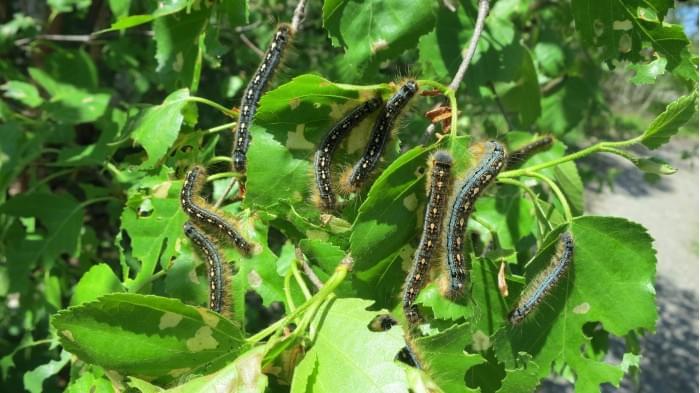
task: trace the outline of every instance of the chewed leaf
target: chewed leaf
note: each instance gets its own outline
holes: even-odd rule
[[[378,313],[366,310],[373,302],[355,298],[335,300],[317,323],[318,332],[312,347],[297,367],[292,384],[291,392],[326,391],[340,393],[366,392],[370,393],[407,391],[405,373],[394,361],[394,357],[404,345],[404,339],[400,329],[396,326],[387,331],[377,332],[369,330],[368,325]]]
[[[506,315],[496,315],[496,324],[505,326],[495,337],[495,346],[498,359],[506,364],[507,368],[522,366],[522,351],[531,354],[533,362],[539,366],[539,378],[546,376],[553,361],[566,362],[576,376],[576,388],[585,391],[596,391],[601,383],[619,384],[624,372],[624,366],[605,363],[583,356],[580,350],[589,340],[582,331],[584,324],[591,322],[600,322],[604,329],[618,336],[622,336],[633,330],[642,328],[653,332],[656,320],[655,295],[653,284],[655,273],[655,252],[651,244],[652,240],[644,228],[639,225],[620,218],[584,216],[574,219],[571,229],[575,245],[573,261],[567,274],[537,307],[532,315],[516,326],[511,326],[505,321]],[[530,267],[541,266],[541,263],[532,263]]]
[[[245,348],[244,339],[240,328],[220,315],[205,309],[186,305],[177,300],[149,295],[127,294],[109,294],[95,301],[61,311],[53,317],[52,322],[64,348],[85,361],[108,369],[149,379],[170,380],[192,372],[212,370],[222,366],[226,360],[232,360]]]

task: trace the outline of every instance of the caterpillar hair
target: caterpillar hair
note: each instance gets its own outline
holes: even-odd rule
[[[535,154],[550,149],[553,145],[554,140],[552,136],[547,135],[532,142],[510,153],[508,159],[506,166],[508,168],[514,168],[518,166]]]
[[[237,227],[226,218],[223,214],[207,204],[199,194],[203,186],[207,175],[205,169],[200,166],[195,166],[190,169],[186,175],[181,194],[181,204],[184,210],[194,222],[203,227],[209,227],[221,233],[231,239],[234,245],[245,255],[249,255],[252,250],[252,244],[242,237]]]
[[[548,267],[534,278],[532,281],[522,292],[517,303],[513,310],[509,313],[508,318],[511,324],[516,325],[522,322],[552,290],[566,274],[573,260],[574,254],[574,242],[570,232],[566,232],[560,235],[557,251],[553,257]]]
[[[407,320],[411,325],[415,324],[421,320],[418,310],[414,303],[419,292],[423,287],[428,277],[428,273],[435,251],[439,247],[451,179],[452,157],[446,151],[437,151],[432,156],[430,161],[432,166],[430,181],[430,189],[424,219],[423,229],[420,242],[414,257],[413,267],[406,279],[404,287],[402,306]]]
[[[336,196],[333,189],[331,174],[331,167],[332,155],[342,141],[348,134],[352,130],[368,116],[379,108],[382,102],[380,98],[372,98],[355,108],[344,118],[330,130],[315,154],[314,163],[315,180],[319,195],[320,208],[325,211],[331,211],[335,209],[336,201]]]
[[[268,83],[274,74],[293,35],[294,31],[290,25],[286,24],[280,24],[275,33],[269,47],[264,55],[263,59],[244,91],[240,107],[240,114],[234,135],[234,143],[232,155],[234,172],[245,173],[247,164],[247,160],[246,156],[250,141],[250,130],[258,105],[260,99]]]
[[[393,126],[397,118],[403,109],[418,90],[418,85],[415,80],[409,79],[401,87],[387,102],[380,112],[371,132],[369,142],[366,147],[365,152],[358,162],[354,165],[345,185],[350,190],[358,190],[369,177],[378,164],[390,137]]]
[[[485,144],[485,155],[473,170],[469,172],[464,181],[456,190],[451,209],[447,229],[447,269],[449,282],[445,295],[453,299],[459,297],[463,292],[467,276],[467,270],[470,266],[465,266],[463,251],[465,232],[469,218],[474,208],[474,204],[485,188],[489,185],[504,166],[506,155],[504,147],[496,141],[490,141]]]
[[[224,314],[228,312],[228,301],[230,296],[229,289],[229,281],[230,273],[227,268],[228,266],[223,260],[219,251],[213,240],[211,239],[191,221],[187,221],[184,225],[184,233],[204,256],[207,268],[207,272],[209,293],[209,308],[216,312]]]

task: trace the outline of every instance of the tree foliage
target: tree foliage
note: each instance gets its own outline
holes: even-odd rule
[[[579,392],[597,392],[603,383],[616,385],[639,365],[638,336],[655,330],[655,252],[645,228],[623,218],[590,216],[585,212],[583,182],[576,160],[594,153],[618,154],[648,173],[670,175],[676,170],[656,157],[639,157],[626,149],[639,143],[653,150],[667,143],[697,113],[697,59],[681,26],[671,23],[673,1],[573,0],[569,2],[494,0],[466,76],[456,90],[448,86],[477,27],[477,1],[367,0],[311,2],[284,67],[261,100],[253,126],[246,178],[229,171],[232,136],[242,90],[255,70],[278,22],[291,20],[296,2],[229,0],[207,1],[51,0],[47,2],[11,2],[0,6],[0,343],[3,391],[20,391],[267,392],[530,392],[553,372],[569,379]],[[423,227],[428,156],[438,148],[451,152],[459,180],[475,164],[479,142],[497,138],[513,151],[536,138],[535,134],[555,136],[555,146],[502,173],[477,204],[469,225],[470,292],[455,302],[440,296],[439,267],[417,301],[427,321],[411,335],[401,312],[400,293]],[[370,186],[349,197],[337,214],[322,214],[312,202],[313,154],[329,129],[351,109],[371,96],[389,97],[404,78],[416,78],[421,89],[384,154],[381,169]],[[181,230],[187,218],[179,203],[184,174],[195,163],[209,167],[206,194],[239,223],[242,234],[260,247],[250,258],[219,240],[224,257],[233,268],[229,317],[207,310],[207,268]],[[524,286],[549,263],[558,234],[566,229],[575,237],[575,258],[570,273],[524,325],[512,326],[507,317]],[[608,85],[613,78],[619,83],[644,88],[672,84],[675,98],[651,105],[627,128]],[[361,157],[373,117],[340,146],[336,159],[343,168]],[[625,337],[629,344],[621,364],[604,362],[609,336]],[[396,359],[407,341],[421,361],[420,370]],[[373,318],[390,313],[400,323],[382,331],[369,329]],[[427,112],[439,104],[447,113],[430,133]]]

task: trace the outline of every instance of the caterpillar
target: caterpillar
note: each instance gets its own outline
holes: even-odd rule
[[[372,98],[354,109],[330,130],[315,154],[314,163],[315,179],[320,201],[320,206],[323,210],[330,211],[335,208],[336,198],[332,185],[331,174],[331,162],[333,153],[341,142],[350,131],[369,115],[375,111],[380,107],[382,100],[378,98]]]
[[[484,157],[466,177],[463,183],[457,189],[450,212],[447,229],[447,269],[449,281],[446,296],[450,298],[456,298],[462,294],[467,277],[463,252],[465,231],[469,217],[474,208],[475,203],[480,194],[496,176],[504,166],[506,155],[504,147],[496,141],[490,141],[485,144],[486,153]]]
[[[212,207],[207,205],[203,199],[199,194],[206,178],[206,170],[200,166],[194,166],[187,172],[181,192],[181,205],[190,218],[201,226],[215,229],[230,238],[235,246],[245,255],[250,255],[253,246],[241,236],[237,228]]]
[[[191,221],[187,221],[184,225],[183,229],[185,234],[200,251],[204,254],[208,272],[209,292],[209,308],[215,312],[222,313],[226,311],[226,306],[229,296],[228,290],[229,286],[227,266],[224,262],[218,249],[213,241]]]
[[[570,232],[566,232],[560,235],[556,253],[553,257],[549,267],[536,276],[531,283],[523,291],[515,307],[508,315],[508,319],[512,325],[516,325],[523,321],[558,283],[563,276],[567,273],[569,267],[572,263],[574,255],[574,242]]]
[[[418,83],[414,80],[407,80],[401,87],[387,102],[380,112],[376,121],[372,129],[369,142],[361,159],[353,166],[345,185],[350,191],[357,191],[368,178],[377,165],[385,148],[395,121],[403,109],[418,90]]]
[[[273,75],[282,58],[285,51],[293,35],[294,31],[290,25],[286,24],[280,24],[277,29],[261,63],[246,87],[244,91],[240,107],[240,114],[234,135],[234,143],[232,155],[234,171],[241,173],[246,172],[247,160],[246,156],[250,141],[250,130],[258,105],[261,96],[266,86]]]
[[[435,249],[439,246],[451,180],[452,157],[447,152],[437,151],[431,156],[432,171],[431,169],[430,189],[424,219],[424,224],[420,242],[414,257],[413,267],[406,279],[403,297],[403,309],[407,320],[411,325],[419,322],[421,318],[414,302],[419,292],[426,282],[430,265]]]
[[[553,146],[554,138],[548,135],[547,135],[532,142],[510,153],[508,159],[506,166],[508,168],[514,168],[536,153],[547,150]]]

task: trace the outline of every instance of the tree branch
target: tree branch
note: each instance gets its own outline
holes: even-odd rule
[[[305,12],[306,0],[299,0],[294,12],[291,25],[293,30],[296,32],[300,30],[302,26],[303,20],[304,22]]]
[[[478,13],[477,18],[472,36],[470,40],[468,48],[459,67],[457,72],[449,85],[450,88],[456,91],[461,83],[465,75],[469,65],[475,53],[477,45],[484,28],[485,20],[490,8],[489,0],[479,0],[478,7]]]
[[[452,90],[456,92],[463,79],[466,74],[470,63],[475,53],[477,46],[479,40],[484,28],[485,20],[490,8],[489,0],[479,0],[478,5],[478,10],[477,19],[475,23],[474,31],[472,35],[466,52],[459,67],[457,72],[448,86]],[[427,127],[424,139],[427,140],[428,137],[434,133],[435,128],[435,124],[432,123]],[[456,124],[452,124],[452,127],[456,127]]]

